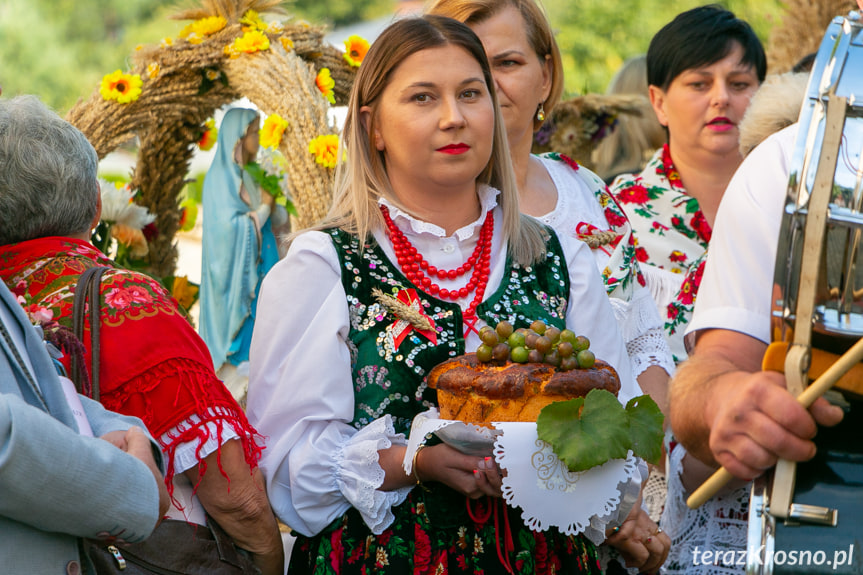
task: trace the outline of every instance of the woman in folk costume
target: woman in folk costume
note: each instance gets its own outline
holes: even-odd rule
[[[270,440],[262,460],[273,510],[298,534],[289,565],[290,573],[479,573],[598,573],[594,544],[582,536],[565,536],[555,529],[534,533],[523,522],[520,512],[504,507],[501,524],[469,514],[465,498],[501,498],[501,476],[492,459],[463,454],[446,444],[430,445],[418,453],[410,477],[402,466],[412,418],[436,404],[436,391],[427,387],[426,376],[436,364],[480,345],[478,329],[507,318],[518,328],[538,319],[588,335],[597,355],[612,364],[622,377],[621,402],[639,394],[612,310],[588,246],[570,237],[561,237],[521,214],[493,80],[481,43],[469,28],[449,18],[427,16],[400,20],[383,32],[368,52],[356,77],[342,135],[349,162],[339,166],[333,207],[325,223],[295,236],[285,258],[270,271],[262,287],[252,347],[248,416]],[[434,327],[414,326],[378,302],[381,292],[412,307]]]
[[[34,97],[23,96],[5,106],[0,121],[0,267],[0,278],[30,305],[46,307],[65,332],[71,328],[75,290],[82,273],[96,266],[107,267],[100,284],[100,319],[99,400],[107,409],[141,418],[163,451],[167,471],[165,480],[173,502],[168,517],[200,525],[206,524],[205,511],[221,525],[239,547],[250,551],[263,573],[281,573],[284,559],[277,523],[270,509],[257,465],[264,443],[213,370],[207,348],[168,292],[151,277],[119,267],[89,242],[91,229],[98,223],[102,212],[96,153],[83,134],[49,110]],[[91,323],[85,318],[83,364],[91,367]],[[69,352],[61,360],[70,374]],[[208,530],[196,527],[195,532],[205,534]]]
[[[259,116],[255,110],[234,107],[226,113],[219,128],[216,154],[204,181],[202,199],[203,206],[202,269],[200,300],[199,332],[209,348],[215,368],[224,379],[234,371],[226,365],[237,367],[248,361],[251,336],[256,314],[256,300],[261,281],[266,273],[279,259],[276,239],[271,228],[283,224],[287,216],[284,208],[275,204],[271,195],[260,188],[244,166],[255,160],[259,145]]]

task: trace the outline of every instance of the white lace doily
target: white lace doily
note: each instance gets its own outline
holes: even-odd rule
[[[493,440],[493,454],[499,466],[507,471],[502,488],[504,498],[509,506],[522,508],[522,520],[533,530],[542,531],[555,526],[567,535],[585,534],[592,540],[604,541],[606,524],[617,519],[617,510],[634,489],[636,498],[640,487],[641,475],[637,458],[630,453],[627,459],[611,460],[602,465],[583,472],[571,473],[553,452],[549,444],[537,438],[536,423],[494,423],[498,431],[454,421],[437,419],[438,413],[433,409],[415,417],[404,460],[404,470],[410,475],[414,451],[431,435],[446,427],[459,426],[477,433],[480,442]]]

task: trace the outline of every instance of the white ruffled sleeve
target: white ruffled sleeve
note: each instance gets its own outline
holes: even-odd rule
[[[637,379],[650,366],[658,366],[665,370],[669,375],[673,375],[675,368],[672,354],[668,344],[662,322],[650,291],[644,287],[639,286],[633,292],[631,300],[627,301],[616,298],[609,298],[632,364],[633,374]]]
[[[618,399],[624,405],[632,398],[642,394],[632,372],[632,366],[603,282],[590,249],[585,243],[567,236],[559,236],[566,257],[570,278],[570,302],[567,310],[566,325],[577,334],[586,335],[590,341],[590,347],[596,357],[609,363],[618,373],[621,383]]]
[[[358,431],[351,423],[354,413],[354,397],[348,345],[349,317],[346,296],[341,281],[339,259],[329,236],[321,232],[310,232],[295,238],[285,258],[270,270],[262,285],[250,354],[250,373],[247,412],[250,421],[268,441],[260,465],[266,478],[270,502],[278,517],[297,532],[310,536],[318,533],[351,507],[356,508],[374,533],[381,533],[393,520],[391,507],[404,501],[410,488],[389,492],[379,491],[385,475],[378,462],[378,450],[407,442],[402,434],[395,433],[389,417],[380,418]]]

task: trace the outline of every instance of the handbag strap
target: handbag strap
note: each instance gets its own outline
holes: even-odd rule
[[[76,286],[73,303],[72,319],[74,335],[83,342],[85,308],[89,299],[90,305],[90,342],[91,366],[90,370],[91,394],[92,399],[99,401],[100,394],[99,381],[100,347],[100,327],[101,323],[100,314],[101,301],[100,292],[101,277],[108,268],[104,266],[93,266],[82,273]],[[86,377],[86,368],[80,364],[77,358],[73,355],[71,369],[77,390],[81,393]]]

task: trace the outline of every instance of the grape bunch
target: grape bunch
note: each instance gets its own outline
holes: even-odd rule
[[[479,333],[482,343],[475,352],[479,362],[503,362],[510,360],[515,363],[545,363],[563,371],[579,368],[586,369],[594,366],[595,356],[589,348],[590,344],[588,337],[577,335],[569,329],[561,330],[555,327],[550,327],[540,320],[532,322],[529,328],[520,328],[516,331],[509,321],[500,321],[495,328],[484,326]]]

